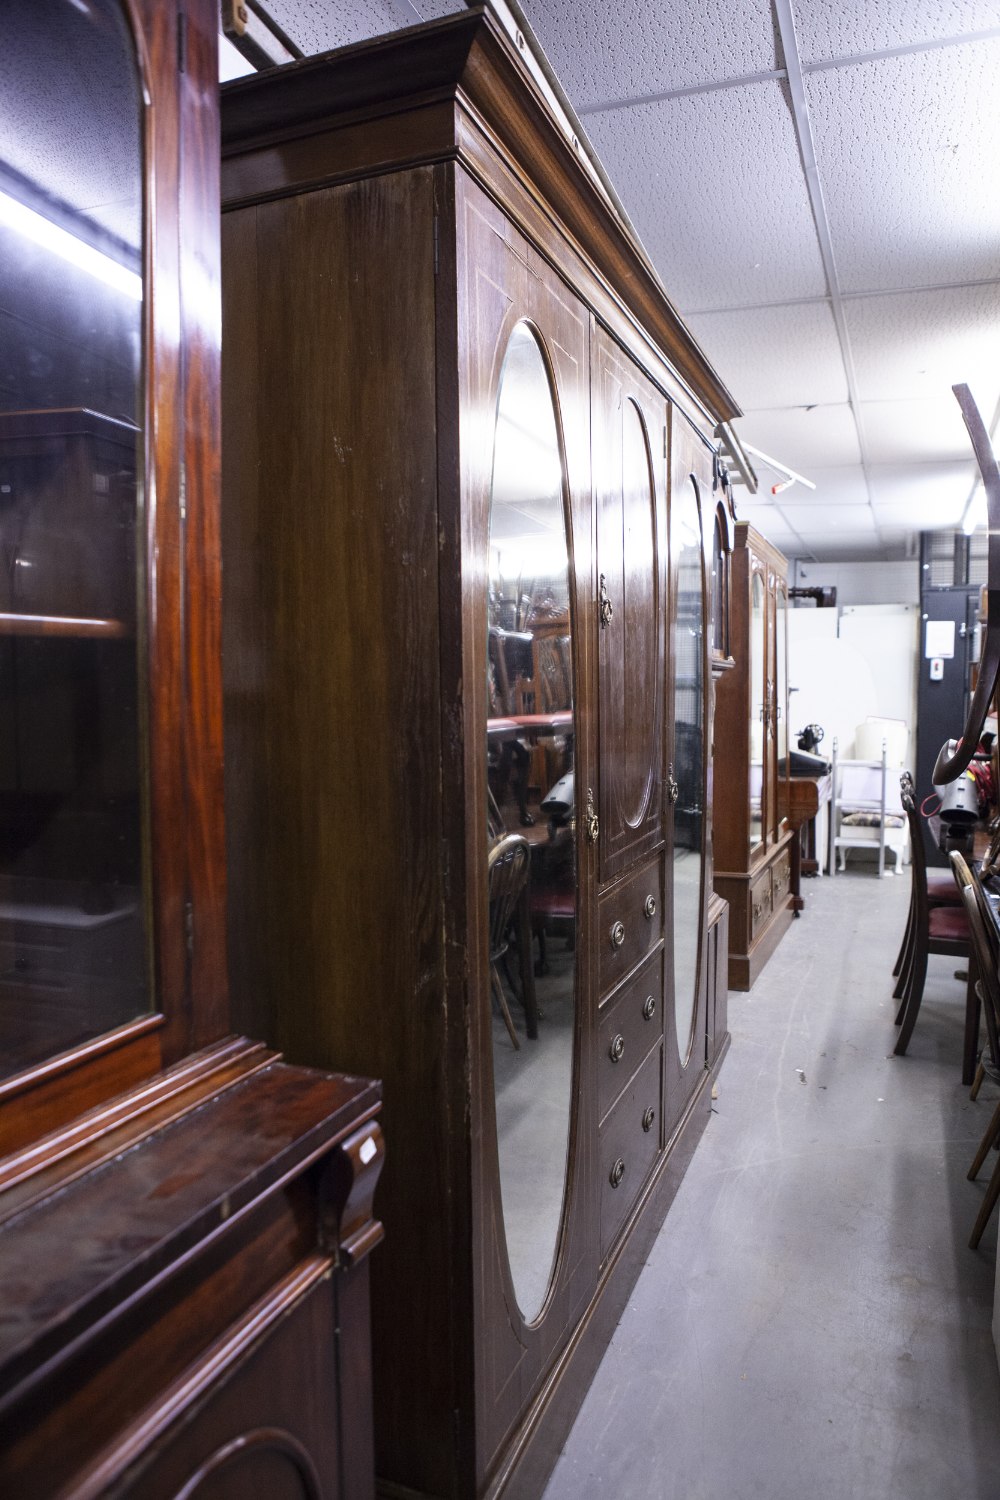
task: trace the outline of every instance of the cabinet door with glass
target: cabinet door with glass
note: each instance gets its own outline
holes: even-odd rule
[[[749,849],[751,859],[763,854],[765,847],[765,831],[768,827],[768,778],[767,771],[769,736],[769,687],[770,679],[768,653],[768,595],[766,566],[755,554],[749,553],[749,627],[746,647],[749,667],[747,678],[749,690],[749,768],[748,787]]]
[[[32,1095],[31,1109],[5,1110],[0,1147],[12,1147],[223,1032],[221,750],[212,604],[218,593],[217,547],[204,499],[215,432],[218,322],[213,292],[217,139],[197,108],[178,114],[176,7],[145,0],[52,4],[12,0],[4,8],[3,146],[0,150],[0,332],[5,372],[0,399],[0,1101]],[[188,44],[204,46],[211,7],[198,1],[188,17]],[[196,672],[188,673],[194,646],[208,647]],[[186,635],[182,626],[181,575],[185,576]],[[210,996],[203,1012],[192,1003],[196,991]],[[181,294],[191,272],[199,294]],[[182,528],[181,487],[186,488],[187,524]]]
[[[665,582],[665,499],[666,399],[601,328],[595,326],[592,361],[594,484],[596,506],[599,630],[600,876],[606,881],[659,847],[663,837],[663,713]]]
[[[777,842],[783,830],[782,808],[788,804],[781,785],[789,775],[788,684],[787,657],[788,619],[788,600],[787,583],[780,575],[776,575],[773,593],[773,633],[774,685],[771,711],[775,784],[775,794],[769,806],[769,821],[772,841]]]

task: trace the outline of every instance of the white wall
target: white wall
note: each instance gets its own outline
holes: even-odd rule
[[[848,605],[903,604],[920,604],[920,566],[918,560],[890,562],[834,563],[795,560],[791,563],[789,580],[790,586],[813,587],[836,587],[838,611]]]
[[[919,607],[915,605],[886,605],[848,606],[845,611],[807,607],[791,610],[788,617],[789,645],[790,730],[795,734],[811,721],[822,725],[826,735],[820,753],[830,756],[834,737],[838,739],[840,756],[848,758],[858,753],[855,744],[855,729],[869,717],[901,720],[910,730],[904,761],[909,764],[913,756],[919,640]]]

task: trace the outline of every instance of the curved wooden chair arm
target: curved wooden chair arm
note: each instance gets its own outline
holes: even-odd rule
[[[979,743],[985,721],[1000,675],[1000,473],[987,430],[967,384],[953,386],[971,441],[986,495],[988,522],[988,560],[986,636],[977,684],[963,734],[954,753],[949,754],[947,744],[938,754],[932,776],[935,785],[944,785],[957,779],[968,767]]]

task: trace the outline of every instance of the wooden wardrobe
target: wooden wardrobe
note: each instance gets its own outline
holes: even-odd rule
[[[792,833],[786,820],[788,767],[787,564],[783,555],[747,523],[737,523],[730,558],[730,634],[733,669],[722,673],[717,690],[714,796],[715,889],[729,904],[729,988],[748,991],[793,919],[792,868]]]
[[[373,1492],[367,1254],[382,1236],[371,1206],[382,1158],[377,1084],[283,1064],[273,1051],[232,1032],[226,977],[219,582],[219,323],[217,6],[208,0],[98,0],[55,7],[14,0],[5,5],[0,316],[4,377],[0,407],[0,949],[0,1494],[21,1500],[106,1496],[223,1500],[249,1495],[369,1500]]]
[[[490,12],[468,12],[223,88],[224,642],[232,967],[242,1022],[303,1063],[339,1063],[383,1078],[389,1151],[379,1201],[388,1236],[372,1266],[377,1475],[381,1494],[450,1498],[538,1495],[708,1117],[712,1079],[725,1051],[725,903],[712,895],[708,777],[711,732],[707,560],[717,480],[712,433],[736,408],[678,319],[575,141],[554,117],[519,50]]]

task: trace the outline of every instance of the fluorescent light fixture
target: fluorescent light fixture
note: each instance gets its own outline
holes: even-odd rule
[[[92,276],[138,302],[143,298],[142,278],[107,255],[91,246],[9,195],[0,191],[0,224],[14,230],[27,239],[83,270]]]

